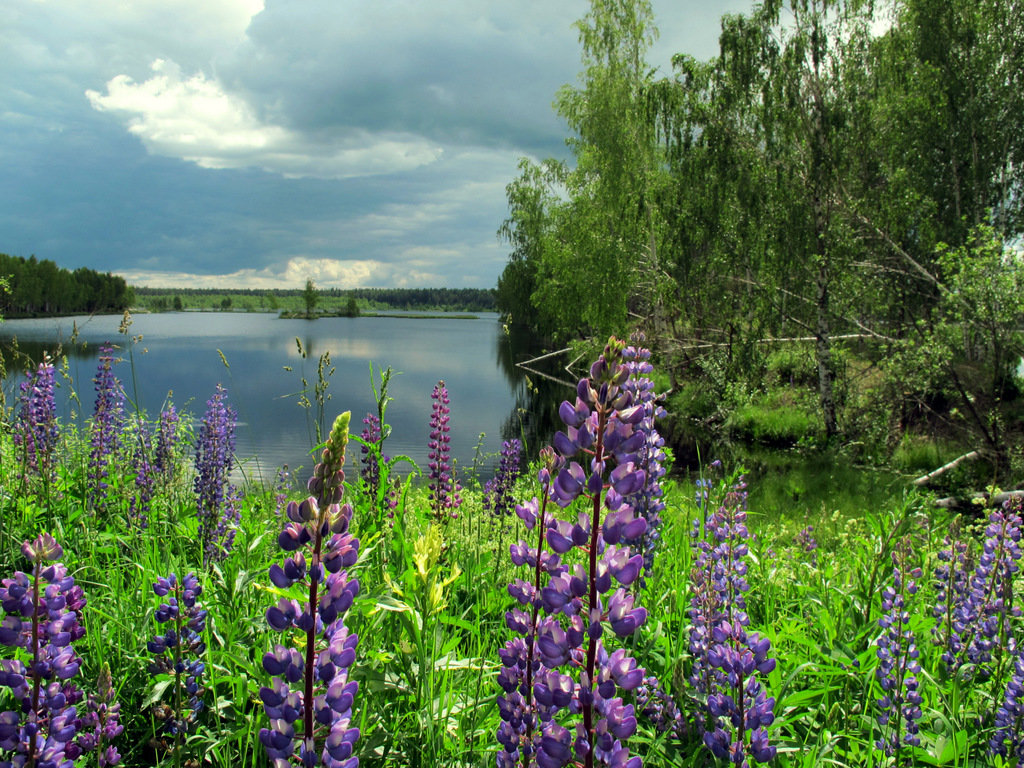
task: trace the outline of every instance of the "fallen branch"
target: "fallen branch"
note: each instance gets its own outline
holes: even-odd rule
[[[953,469],[966,460],[972,460],[978,458],[980,454],[976,449],[972,451],[960,456],[946,464],[922,476],[915,479],[912,484],[915,486],[923,486],[948,471]]]
[[[934,506],[941,508],[956,508],[976,506],[997,506],[1012,498],[1019,498],[1024,499],[1024,490],[1014,490],[991,494],[984,492],[976,492],[968,499],[953,497],[948,497],[935,500]]]

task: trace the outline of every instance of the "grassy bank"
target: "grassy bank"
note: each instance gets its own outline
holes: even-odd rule
[[[705,745],[717,729],[755,756],[765,735],[778,766],[1011,765],[989,751],[1016,654],[1010,641],[1021,620],[1012,610],[1020,521],[1015,507],[985,529],[986,509],[956,523],[922,496],[893,493],[841,515],[829,504],[813,519],[785,498],[807,490],[748,487],[732,473],[709,465],[693,483],[663,481],[660,534],[650,550],[653,571],[632,581],[615,565],[623,595],[602,586],[601,646],[624,650],[644,671],[641,685],[619,670],[601,700],[634,707],[615,726],[621,741],[649,767],[727,765]],[[307,635],[272,630],[281,599],[305,599],[269,570],[284,562],[281,529],[299,524],[307,479],[283,476],[275,487],[230,488],[230,472],[214,482],[221,493],[204,496],[212,447],[230,422],[230,405],[213,397],[205,416],[116,420],[100,409],[83,432],[41,419],[48,429],[30,434],[47,452],[32,452],[21,412],[9,414],[0,433],[0,574],[33,570],[22,544],[48,531],[63,548],[60,559],[88,600],[78,613],[85,634],[72,643],[82,662],[76,683],[93,692],[103,664],[108,664],[124,730],[114,741],[126,765],[268,766],[259,732],[271,725],[265,706],[274,684],[265,656],[305,652]],[[515,695],[497,684],[516,672],[501,672],[523,619],[506,617],[535,574],[512,563],[508,545],[537,546],[530,512],[494,514],[497,496],[467,478],[442,501],[415,472],[401,484],[388,481],[393,462],[379,457],[388,450],[369,431],[366,442],[349,441],[343,499],[352,505],[351,518],[335,532],[359,553],[344,562],[345,579],[359,579],[358,595],[343,614],[347,631],[360,639],[347,676],[360,684],[353,703],[330,716],[360,730],[354,753],[364,766],[494,766],[499,728],[508,733]],[[615,540],[610,483],[626,490],[632,480],[620,471],[588,492],[561,478],[546,514],[558,520],[542,541],[545,559],[556,549],[583,586],[576,588],[553,560],[537,571],[539,616],[551,609],[535,682],[581,697],[588,639],[554,663],[579,610],[586,613],[589,552],[572,530],[596,510],[604,518],[600,536]],[[167,599],[152,588],[171,574],[196,573],[205,619],[193,654],[202,663],[196,692],[181,691],[176,675],[153,671],[152,637],[166,633]],[[744,667],[738,691],[757,684],[772,701],[757,736],[716,719],[733,687],[717,665],[728,651],[757,647],[758,671]],[[576,704],[551,713],[548,748],[582,721]],[[537,464],[513,484],[508,498],[522,504],[539,493]],[[903,696],[906,713],[884,715],[878,700]],[[962,613],[959,651],[949,638],[948,616]],[[608,611],[627,595],[648,613]],[[567,427],[554,444],[567,455],[566,440],[589,443]],[[28,649],[0,646],[0,658],[25,660]],[[997,561],[975,569],[984,542]],[[2,688],[0,710],[16,710],[10,690]],[[618,434],[631,434],[633,416],[624,411]],[[579,407],[563,412],[570,425],[581,426]],[[882,749],[895,738],[900,745],[894,758]],[[599,538],[603,561],[615,550]],[[895,594],[905,603],[893,620]],[[963,547],[945,542],[954,533]],[[954,562],[941,559],[952,546]]]

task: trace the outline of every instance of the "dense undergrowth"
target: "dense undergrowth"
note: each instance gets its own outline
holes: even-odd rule
[[[112,352],[101,355],[96,413],[82,425],[58,423],[48,405],[53,368],[44,362],[4,421],[0,442],[0,599],[6,616],[0,630],[0,765],[100,765],[113,763],[112,743],[123,765],[260,766],[304,752],[308,764],[408,766],[536,765],[697,766],[766,760],[778,766],[1020,765],[1024,658],[1018,649],[1020,504],[951,519],[918,496],[899,497],[858,517],[823,512],[813,519],[759,504],[758,491],[714,464],[705,468],[697,485],[666,480],[649,463],[659,440],[636,407],[644,401],[644,368],[620,371],[643,356],[611,342],[572,402],[559,411],[565,427],[517,480],[514,444],[506,444],[495,482],[453,477],[446,450],[450,413],[442,381],[434,392],[430,467],[398,475],[409,460],[387,454],[386,379],[382,379],[377,410],[349,440],[347,418],[336,421],[313,479],[282,477],[274,488],[235,487],[230,392],[213,392],[204,418],[126,410]],[[25,727],[51,740],[26,748]],[[109,674],[112,699],[97,682]],[[85,692],[76,704],[68,682]]]

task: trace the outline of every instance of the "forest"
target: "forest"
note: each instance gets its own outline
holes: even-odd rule
[[[658,32],[648,2],[598,2],[578,24],[584,68],[578,82],[559,91],[554,107],[567,124],[571,159],[521,160],[520,175],[506,187],[510,213],[498,232],[511,251],[497,287],[501,313],[558,346],[640,325],[674,381],[675,408],[702,423],[736,425],[743,411],[805,412],[818,443],[894,447],[911,434],[936,433],[986,453],[996,468],[1009,469],[1021,439],[1021,354],[1024,349],[1024,265],[1019,247],[1024,215],[1024,6],[1002,0],[900,0],[883,4],[856,0],[766,0],[749,14],[723,16],[718,55],[704,62],[679,53],[668,76],[657,76],[645,58]],[[771,423],[751,430],[772,433]]]
[[[25,317],[79,313],[118,312],[128,308],[134,300],[133,292],[123,278],[109,273],[103,274],[84,267],[72,271],[59,267],[50,260],[38,260],[34,255],[28,258],[12,256],[0,253],[0,276],[4,281],[6,290],[0,290],[0,317]]]
[[[467,288],[326,288],[314,286],[316,297],[313,303],[325,307],[341,306],[349,299],[354,299],[362,309],[382,309],[471,312],[495,312],[495,291],[491,289]],[[138,307],[153,311],[192,309],[225,309],[255,311],[293,310],[305,305],[304,288],[274,290],[258,289],[135,287]]]

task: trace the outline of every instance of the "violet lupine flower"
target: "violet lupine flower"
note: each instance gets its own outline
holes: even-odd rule
[[[96,693],[88,696],[80,724],[78,743],[85,752],[97,752],[99,768],[119,765],[121,757],[111,742],[124,731],[119,721],[120,704],[116,702],[109,664],[104,662],[100,670]]]
[[[228,481],[234,462],[236,412],[226,403],[226,390],[218,384],[216,391],[208,402],[196,447],[194,491],[196,495],[199,532],[204,567],[227,556],[232,546],[236,528],[240,518],[238,490]]]
[[[0,712],[0,750],[9,753],[11,766],[69,766],[85,750],[76,741],[80,724],[77,706],[83,695],[73,681],[82,663],[72,644],[85,635],[79,619],[86,602],[84,594],[59,560],[63,553],[61,546],[49,534],[42,534],[31,542],[24,542],[20,551],[32,564],[31,573],[18,572],[0,582],[0,602],[6,615],[0,626],[0,645],[22,650],[15,658],[0,660],[0,684],[9,688],[21,711]]]
[[[921,716],[921,698],[918,678],[921,672],[914,633],[910,628],[909,603],[918,590],[917,579],[921,578],[921,569],[911,564],[911,545],[908,538],[903,538],[893,550],[893,583],[884,589],[882,595],[883,616],[878,621],[883,631],[877,642],[878,666],[875,673],[884,695],[877,702],[881,712],[877,719],[882,728],[882,734],[875,744],[876,748],[895,758],[895,765],[901,765],[899,754],[902,748],[920,745],[918,720]]]
[[[944,562],[935,573],[948,586],[939,585],[944,614],[938,617],[942,625],[939,631],[944,646],[943,659],[949,674],[957,674],[968,664],[973,679],[984,680],[991,677],[993,658],[1012,648],[1012,619],[1021,616],[1021,609],[1014,604],[1013,581],[1019,569],[1021,529],[1020,503],[1011,499],[991,512],[982,549],[975,566],[971,568],[971,557],[965,545],[952,544],[938,556]]]
[[[939,551],[938,556],[940,563],[934,570],[934,578],[936,597],[932,615],[937,621],[932,630],[933,642],[942,649],[941,658],[948,674],[955,675],[962,665],[963,646],[961,640],[961,633],[966,627],[964,620],[966,616],[971,574],[975,568],[974,557],[962,535],[959,517],[951,525],[950,534],[945,537],[945,548]]]
[[[157,707],[156,717],[163,722],[163,731],[174,738],[176,748],[180,748],[183,736],[194,727],[198,715],[203,708],[201,679],[206,665],[201,659],[206,647],[201,635],[205,628],[207,613],[197,601],[202,592],[202,588],[195,574],[191,572],[180,581],[173,572],[166,578],[160,577],[153,585],[153,591],[159,598],[168,598],[156,610],[154,616],[158,623],[168,625],[163,634],[155,636],[147,644],[147,650],[156,657],[150,666],[150,673],[172,676],[173,680],[173,704]]]
[[[385,436],[383,432],[380,418],[375,414],[368,413],[363,420],[364,427],[360,435],[361,439],[366,442],[361,446],[362,465],[360,476],[365,485],[367,494],[377,505],[381,489],[381,465],[389,462],[389,457],[381,453]],[[393,488],[388,488],[384,495],[383,503],[390,516],[393,509],[397,506],[398,500]]]
[[[746,612],[748,533],[746,525],[746,484],[741,478],[724,482],[724,498],[703,526],[704,537],[699,537],[693,546],[698,554],[691,576],[693,592],[689,614],[691,621],[689,647],[694,660],[689,679],[701,697],[706,697],[706,710],[694,718],[706,746],[716,757],[747,766],[749,761],[768,762],[775,756],[776,748],[769,744],[766,729],[774,720],[774,699],[765,694],[760,678],[774,670],[777,661],[769,657],[770,641],[747,629],[750,621]],[[702,526],[695,520],[698,534]]]
[[[13,433],[13,443],[23,449],[25,471],[35,473],[46,481],[52,480],[56,469],[55,452],[59,436],[54,395],[54,367],[48,355],[44,353],[43,360],[21,385],[20,409]]]
[[[648,521],[644,532],[637,540],[628,542],[634,551],[641,553],[644,559],[644,570],[639,582],[641,586],[653,571],[654,557],[660,541],[661,513],[665,507],[660,479],[666,475],[665,463],[664,440],[656,429],[655,422],[666,415],[664,408],[657,403],[653,382],[648,375],[654,371],[650,361],[651,351],[641,346],[645,336],[638,331],[631,339],[633,345],[623,349],[623,360],[630,373],[630,377],[623,388],[633,393],[633,402],[644,407],[644,417],[634,428],[645,435],[644,443],[637,452],[637,468],[645,472],[645,481],[642,487],[633,495],[627,499],[633,507],[635,515]]]
[[[688,728],[684,715],[670,694],[666,692],[659,681],[653,676],[644,677],[640,685],[634,691],[637,711],[644,715],[655,727],[659,733],[669,733],[675,738],[681,740],[685,738],[688,732]]]
[[[280,519],[286,507],[288,494],[292,481],[292,474],[287,463],[278,470],[274,486],[274,509],[275,517]]]
[[[989,747],[992,754],[998,754],[1015,762],[1016,766],[1024,765],[1024,645],[1016,650],[1013,672],[1008,682],[1002,702],[996,712],[994,722],[994,732],[989,741]]]
[[[496,473],[485,485],[483,495],[483,510],[490,513],[496,517],[503,518],[512,513],[514,502],[512,491],[515,483],[521,474],[520,461],[522,447],[518,438],[503,442],[499,463]]]
[[[541,718],[550,721],[552,713],[569,705],[575,690],[574,680],[546,667],[537,646],[540,610],[550,608],[541,598],[541,572],[557,575],[561,573],[559,556],[544,551],[544,538],[548,523],[547,510],[552,474],[557,472],[565,462],[549,446],[541,451],[538,478],[542,491],[540,502],[535,496],[529,503],[515,506],[515,512],[530,532],[536,529],[536,546],[532,548],[523,540],[509,547],[514,565],[530,567],[532,574],[532,582],[517,578],[508,588],[509,594],[530,613],[517,609],[506,613],[506,625],[514,632],[524,636],[508,640],[499,654],[503,665],[497,680],[506,695],[499,695],[497,701],[502,721],[497,732],[497,739],[502,747],[497,756],[498,765],[510,768],[520,761],[526,767],[542,751],[543,733],[540,729]]]
[[[636,468],[636,454],[646,438],[635,426],[644,416],[643,407],[633,403],[633,394],[623,387],[630,373],[622,361],[623,343],[612,338],[586,378],[578,382],[576,403],[563,402],[558,412],[567,429],[553,438],[554,463],[545,498],[566,509],[583,497],[575,522],[545,518],[543,538],[556,556],[578,547],[584,552],[583,561],[570,567],[549,556],[546,563],[539,547],[533,558],[549,574],[546,587],[516,581],[509,590],[523,605],[540,606],[548,615],[535,623],[537,667],[523,663],[522,647],[529,655],[533,630],[530,616],[518,608],[506,615],[507,626],[528,638],[516,655],[507,650],[503,659],[510,692],[501,715],[508,727],[498,733],[505,750],[499,754],[499,765],[515,764],[515,745],[525,767],[532,757],[541,768],[564,766],[572,760],[586,768],[594,765],[639,768],[640,757],[631,757],[624,743],[636,730],[635,708],[618,694],[638,688],[645,673],[623,649],[610,649],[611,635],[625,639],[646,621],[647,613],[627,590],[640,574],[644,559],[619,543],[642,536],[647,522],[625,500],[645,484],[644,472]],[[533,674],[533,712],[527,709],[521,681],[528,669]],[[521,543],[512,547],[513,562],[529,562],[529,548]],[[535,726],[532,742],[515,737],[528,717]],[[525,521],[536,516],[535,505],[516,510]],[[580,717],[571,731],[557,720]]]
[[[151,449],[149,432],[145,423],[140,421],[138,427],[137,442],[133,452],[132,461],[135,471],[134,483],[135,487],[135,492],[130,500],[127,516],[129,524],[141,530],[148,528],[148,516],[151,502],[155,493],[156,475],[156,470],[150,462]]]
[[[105,344],[100,348],[99,363],[94,381],[96,393],[93,416],[90,427],[90,453],[87,476],[87,496],[89,504],[97,511],[105,512],[108,501],[108,479],[111,466],[120,450],[124,416],[124,393],[120,382],[113,373],[114,356],[112,345]]]
[[[322,456],[307,487],[312,495],[301,503],[290,502],[287,509],[288,522],[277,540],[283,550],[296,553],[270,568],[269,577],[282,596],[267,612],[267,622],[274,631],[285,632],[294,629],[304,635],[301,655],[295,643],[278,644],[263,657],[263,668],[276,680],[259,691],[271,726],[260,730],[259,738],[275,768],[285,768],[293,760],[308,768],[322,764],[330,768],[354,768],[359,764],[353,750],[360,731],[351,725],[352,707],[359,683],[349,679],[349,669],[354,662],[358,637],[345,628],[344,615],[359,592],[359,580],[349,578],[346,570],[357,562],[359,542],[349,531],[353,507],[340,504],[344,490],[344,465],[350,415],[348,411],[336,418]]]
[[[433,402],[430,423],[430,432],[428,444],[429,490],[429,498],[435,521],[444,522],[457,516],[461,501],[460,493],[461,487],[457,481],[450,456],[450,421],[449,395],[443,379],[434,388],[431,397]]]
[[[176,450],[179,439],[178,427],[180,422],[180,417],[173,404],[169,404],[160,414],[157,432],[156,448],[153,461],[153,471],[166,484],[173,480],[177,467],[177,459]]]

